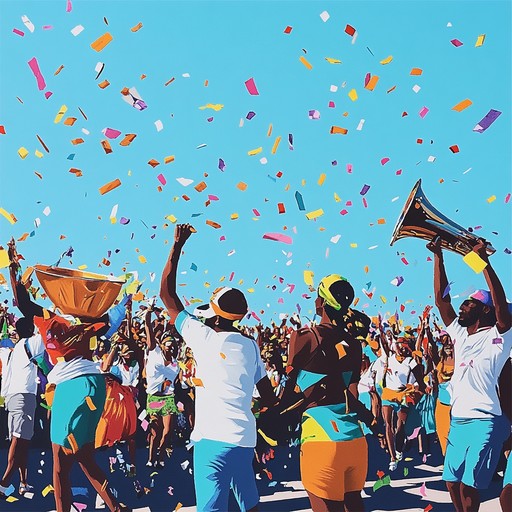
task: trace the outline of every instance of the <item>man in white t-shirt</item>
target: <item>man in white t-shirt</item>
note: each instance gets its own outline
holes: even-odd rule
[[[0,347],[0,357],[2,364],[2,384],[0,394],[5,400],[5,406],[8,412],[8,424],[9,436],[11,441],[9,450],[7,467],[0,482],[0,496],[12,494],[14,488],[10,483],[14,473],[19,467],[20,481],[19,492],[21,496],[33,488],[27,482],[28,447],[34,433],[37,387],[37,367],[33,359],[44,353],[44,345],[40,334],[34,335],[34,325],[29,319],[22,317],[16,323],[16,328],[19,338],[18,342],[12,348],[6,347]]]
[[[436,303],[448,333],[453,341],[455,361],[454,373],[450,382],[451,396],[451,420],[443,476],[457,512],[473,512],[479,509],[480,501],[479,490],[488,487],[498,463],[503,443],[510,433],[510,421],[502,411],[498,394],[498,380],[512,348],[512,318],[503,287],[488,259],[485,240],[481,239],[472,250],[487,264],[483,271],[486,282],[490,290],[477,290],[461,304],[458,316],[452,306],[450,295],[446,292],[448,284],[440,241],[436,239],[426,246],[434,253],[434,286]],[[506,390],[510,400],[510,390]]]
[[[160,295],[177,329],[193,352],[197,364],[196,391],[196,419],[191,438],[194,442],[194,473],[197,507],[198,511],[227,511],[229,492],[231,487],[242,511],[255,509],[259,501],[252,464],[256,437],[256,422],[251,410],[251,400],[255,384],[264,403],[273,404],[276,398],[268,378],[255,341],[242,335],[233,325],[234,321],[242,319],[248,310],[244,294],[238,290],[226,287],[217,289],[211,298],[209,307],[202,311],[203,322],[186,312],[176,292],[176,274],[180,253],[185,242],[195,230],[189,224],[176,226],[174,244],[162,275]]]

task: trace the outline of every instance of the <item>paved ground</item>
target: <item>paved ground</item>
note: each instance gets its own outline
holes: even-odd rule
[[[424,463],[414,447],[405,455],[405,459],[391,477],[390,483],[374,491],[378,470],[389,475],[387,457],[373,438],[369,442],[370,464],[367,482],[363,494],[366,511],[425,511],[430,504],[433,512],[441,512],[453,510],[440,475],[442,470],[440,454],[436,445],[433,456]],[[192,475],[191,454],[184,448],[177,448],[163,469],[155,470],[144,466],[147,450],[140,449],[138,455],[138,473],[136,478],[144,489],[137,495],[134,486],[134,479],[127,478],[115,463],[112,473],[109,467],[109,457],[115,457],[115,450],[98,451],[98,460],[109,476],[109,482],[118,494],[120,500],[139,512],[171,512],[178,509],[182,512],[195,512],[195,500]],[[272,481],[264,475],[258,482],[261,499],[260,511],[265,512],[310,511],[307,496],[300,482],[298,459],[298,449],[294,447],[277,447],[275,459],[269,462],[268,467],[272,474]],[[51,453],[34,448],[31,452],[29,476],[35,488],[32,498],[14,496],[19,500],[11,503],[0,502],[0,510],[16,512],[39,512],[52,511],[55,507],[52,492],[43,497],[42,492],[51,481]],[[96,510],[96,495],[79,469],[75,467],[72,472],[74,499],[78,510]],[[483,495],[482,512],[500,512],[497,497],[501,489],[501,481],[498,477]],[[4,448],[0,453],[0,469],[4,466],[7,454]],[[233,511],[238,508],[233,504]]]

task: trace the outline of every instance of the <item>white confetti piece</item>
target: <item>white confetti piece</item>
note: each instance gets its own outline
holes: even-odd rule
[[[78,25],[71,29],[71,31],[72,35],[76,37],[77,36],[84,30],[84,27],[82,25]]]
[[[327,11],[323,11],[320,15],[320,19],[321,18],[323,22],[327,22],[330,17],[329,13]]]

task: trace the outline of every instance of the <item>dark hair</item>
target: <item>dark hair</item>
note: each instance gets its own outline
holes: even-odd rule
[[[34,335],[34,325],[31,319],[25,317],[21,317],[16,321],[15,326],[17,332],[20,338],[28,338]]]

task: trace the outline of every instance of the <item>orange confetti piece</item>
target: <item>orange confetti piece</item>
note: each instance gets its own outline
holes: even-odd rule
[[[68,171],[71,173],[75,174],[76,177],[81,177],[83,174],[81,170],[80,169],[72,168]]]
[[[201,192],[207,188],[207,186],[206,182],[202,181],[199,183],[194,187],[196,191]]]
[[[98,52],[102,51],[113,39],[112,35],[107,32],[101,36],[92,43],[90,44],[91,48]]]
[[[468,99],[466,99],[456,104],[453,108],[452,106],[452,110],[459,112],[460,112],[472,105],[472,101]]]
[[[136,32],[140,30],[143,26],[142,22],[139,22],[138,24],[131,28],[132,33],[133,32]]]
[[[199,378],[192,378],[192,383],[197,387],[204,387],[204,385],[201,379]]]
[[[418,68],[412,68],[410,74],[412,76],[418,76],[422,75],[423,72],[422,69]]]
[[[100,142],[106,154],[108,154],[112,153],[112,148],[110,144],[107,140],[100,141]]]
[[[60,65],[58,69],[54,72],[54,76],[56,76],[61,72],[64,67],[64,65]]]
[[[338,353],[339,360],[346,356],[346,352],[345,348],[341,342],[337,344],[336,343],[335,347]]]
[[[242,191],[248,190],[247,189],[247,184],[243,182],[239,182],[237,185],[237,188]]]
[[[93,411],[97,409],[93,402],[91,397],[89,396],[88,395],[85,399],[86,402],[90,410]]]
[[[334,420],[331,420],[331,425],[333,429],[336,433],[339,433],[339,430]]]
[[[369,81],[368,84],[365,85],[365,89],[372,91],[374,90],[379,80],[379,77],[375,75],[373,75]]]
[[[73,126],[74,124],[77,120],[78,119],[73,117],[69,117],[67,118],[66,118],[63,124],[69,126]]]
[[[299,61],[309,70],[311,70],[313,67],[309,61],[307,61],[307,60],[304,56],[300,56]]]
[[[100,187],[99,191],[101,195],[103,195],[111,191],[120,186],[121,186],[121,182],[118,178]]]
[[[126,146],[130,145],[137,136],[136,134],[126,134],[122,141],[120,143],[121,146]]]
[[[26,240],[29,235],[29,233],[24,233],[17,241],[21,242],[25,240]]]
[[[173,155],[171,155],[164,158],[164,164],[167,164],[172,162],[175,161],[175,156]]]
[[[226,355],[225,354],[221,352],[220,354],[221,358],[225,360],[226,359]]]
[[[156,161],[158,160],[152,159],[149,162],[148,160],[148,164],[154,168],[159,165],[160,165],[160,162]]]
[[[170,84],[175,80],[175,77],[173,77],[165,83],[164,86],[168,86]]]
[[[386,222],[384,218],[381,218],[377,220],[377,224],[381,225],[386,224]]]
[[[76,138],[78,139],[72,139],[71,142],[73,145],[77,145],[81,144],[85,142],[84,139],[80,138]]]
[[[110,82],[106,79],[97,85],[102,89],[104,89],[110,85]]]
[[[222,228],[221,227],[221,225],[215,222],[210,220],[206,220],[206,224],[216,229]]]
[[[331,126],[330,133],[333,134],[341,134],[345,135],[349,132],[348,131],[347,129],[336,126]]]

